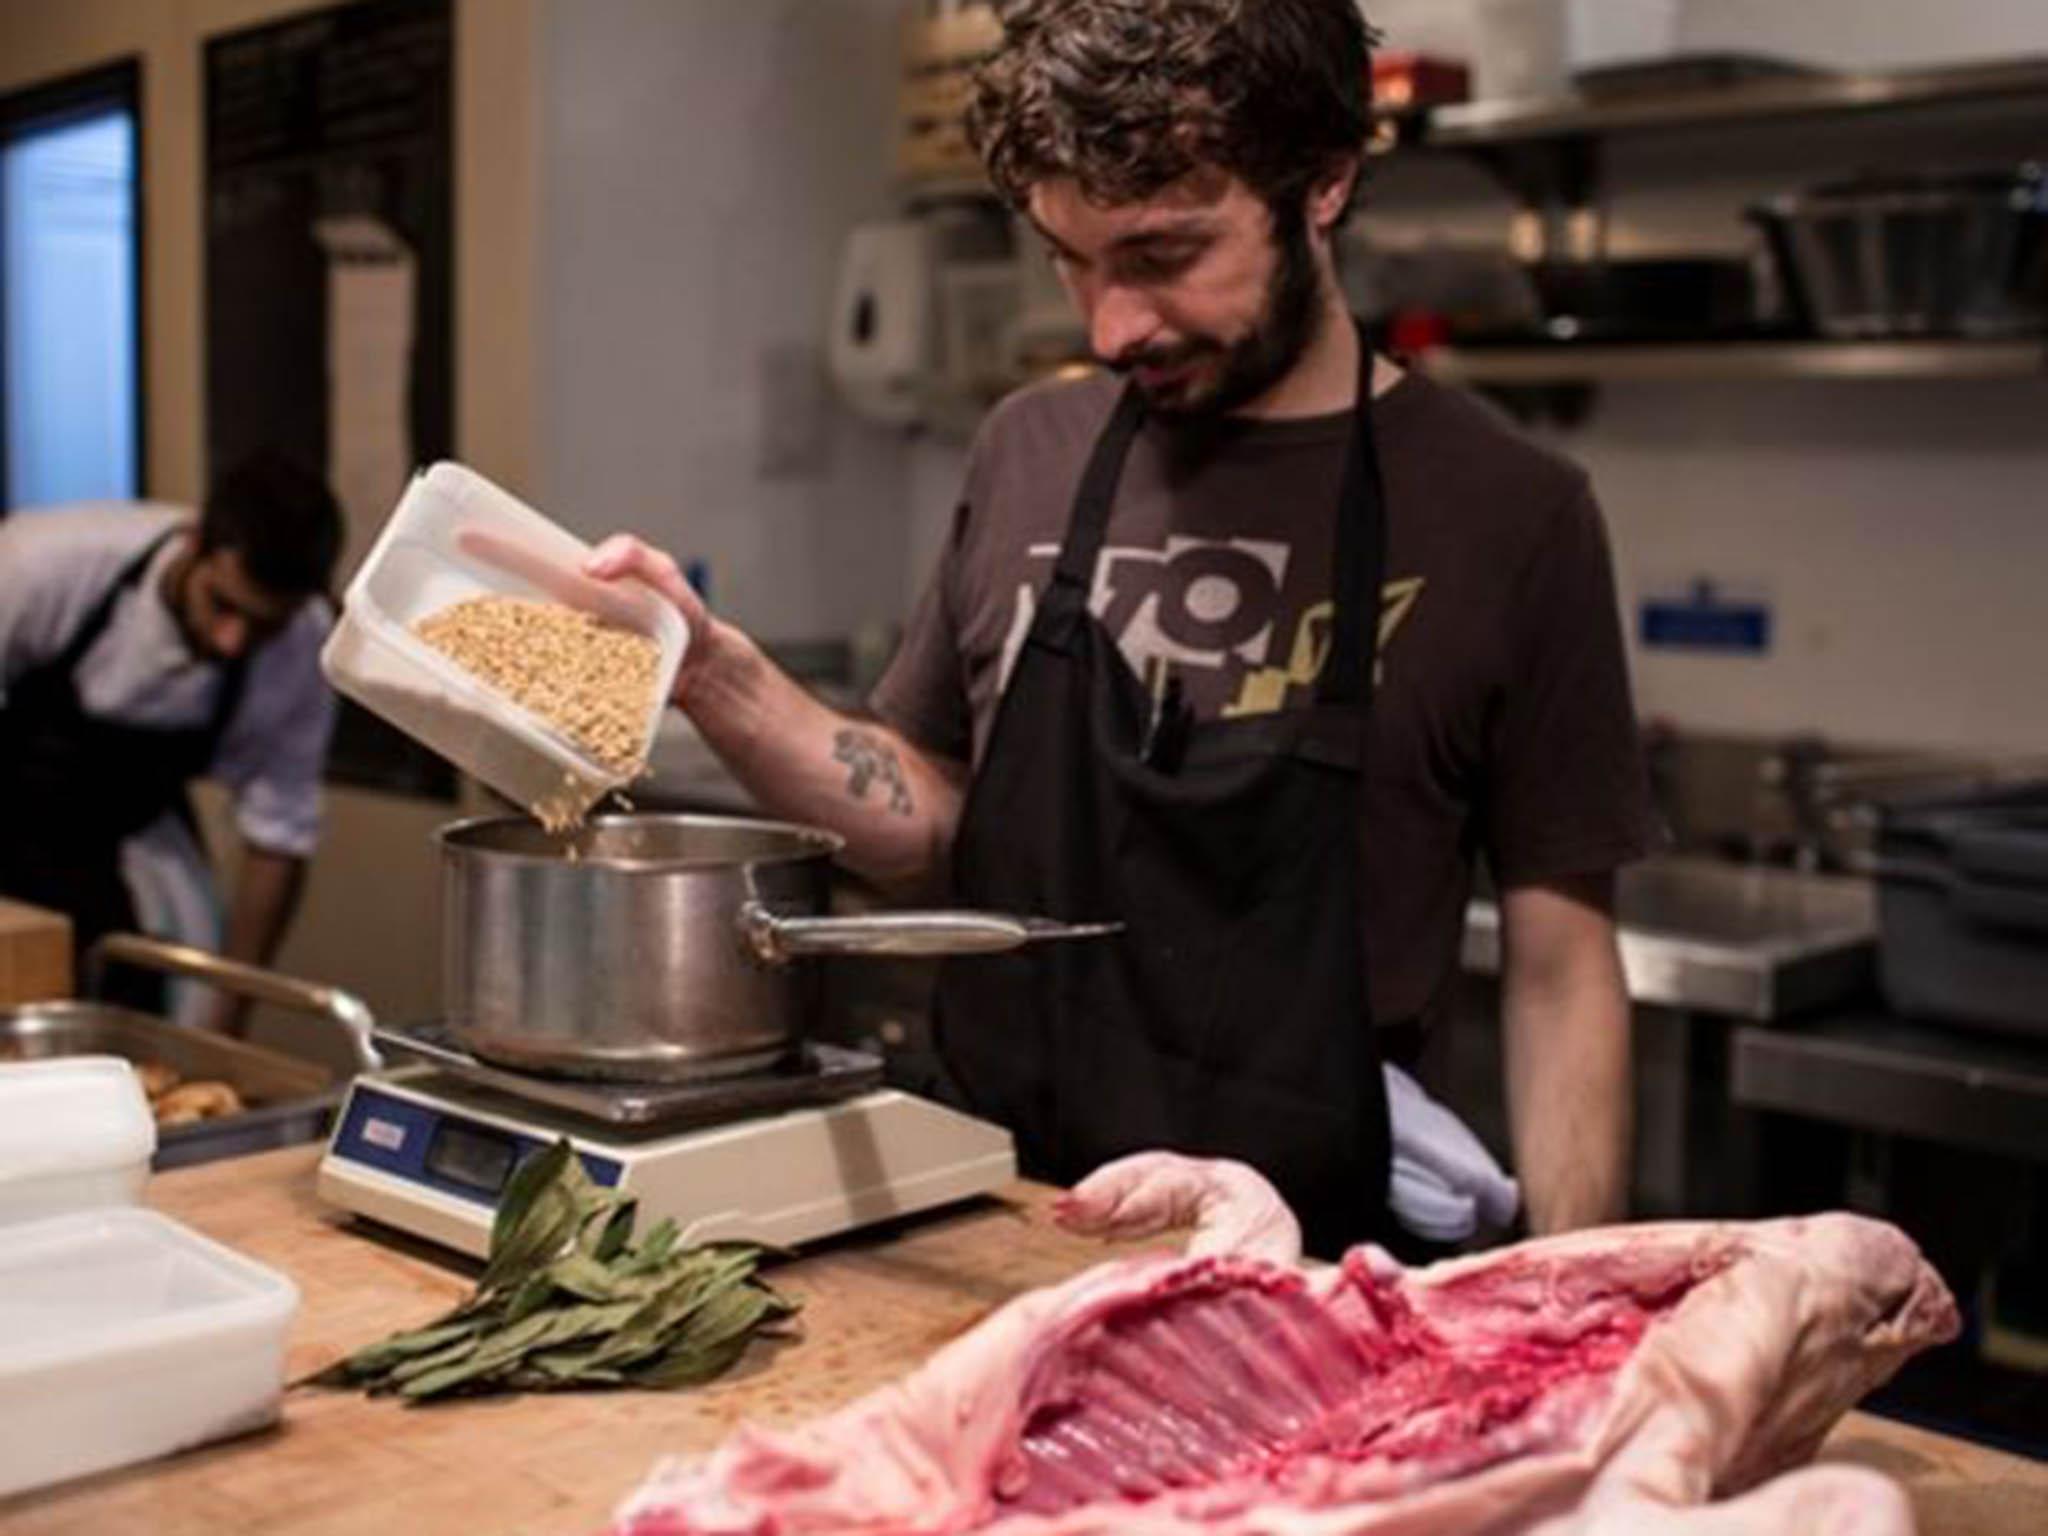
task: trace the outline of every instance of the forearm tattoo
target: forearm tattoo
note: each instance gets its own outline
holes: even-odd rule
[[[913,802],[898,754],[886,741],[868,731],[844,729],[837,732],[834,739],[834,758],[849,768],[847,791],[853,798],[866,799],[871,785],[878,784],[887,791],[887,809],[893,813],[906,816],[912,813]]]

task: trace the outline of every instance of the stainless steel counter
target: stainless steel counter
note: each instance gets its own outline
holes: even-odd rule
[[[1671,858],[1650,861],[1621,870],[1617,887],[1617,919],[1622,959],[1630,997],[1637,1003],[1750,1020],[1771,1020],[1854,995],[1870,982],[1876,926],[1874,893],[1864,881],[1698,859]],[[1477,899],[1469,906],[1461,960],[1467,972],[1497,976],[1501,961],[1500,911],[1492,899]]]
[[[2048,1041],[1970,1033],[1868,1011],[1827,1015],[1796,1031],[1743,1026],[1734,1031],[1731,1059],[1731,1096],[1737,1105],[1798,1115],[1862,1130],[1915,1137],[1927,1141],[2038,1162],[2048,1161]]]

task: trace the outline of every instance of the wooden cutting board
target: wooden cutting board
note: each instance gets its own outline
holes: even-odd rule
[[[0,897],[0,1007],[72,996],[72,931],[69,919],[61,914]]]

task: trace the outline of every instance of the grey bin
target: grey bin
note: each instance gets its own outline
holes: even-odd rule
[[[1878,807],[1879,974],[1886,997],[1895,1011],[1914,1018],[2048,1039],[2048,780],[1962,795],[1889,802]]]

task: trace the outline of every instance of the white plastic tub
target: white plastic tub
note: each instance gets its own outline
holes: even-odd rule
[[[580,574],[591,547],[493,483],[458,464],[443,462],[415,476],[346,593],[343,613],[323,652],[323,668],[333,686],[516,803],[572,819],[626,780],[617,770],[588,756],[573,740],[414,636],[409,626],[466,598],[496,595],[553,599],[653,638],[662,654],[642,736],[642,754],[649,752],[688,640],[687,627],[672,606],[639,582],[599,583]]]
[[[156,1124],[135,1072],[126,1061],[110,1056],[82,1056],[43,1061],[0,1064],[0,1226],[89,1208],[135,1204],[141,1197],[156,1147]],[[6,1349],[9,1335],[0,1331],[0,1352]]]
[[[151,1210],[111,1209],[56,1217],[10,1228],[0,1246],[0,1496],[136,1462],[261,1427],[277,1418],[283,1383],[285,1337],[300,1300],[292,1282]]]

